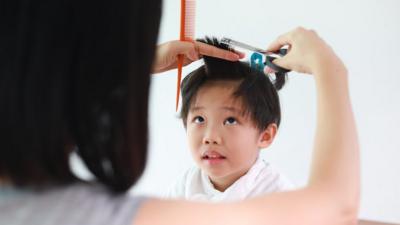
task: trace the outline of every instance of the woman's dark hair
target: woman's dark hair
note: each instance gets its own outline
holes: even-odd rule
[[[41,186],[51,184],[68,184],[77,180],[70,170],[69,159],[72,150],[75,149],[90,171],[96,176],[97,180],[116,192],[125,191],[135,183],[142,173],[146,163],[148,131],[147,123],[150,74],[157,40],[161,9],[161,0],[117,0],[113,1],[75,0],[14,0],[0,2],[0,178],[5,179],[17,186]]]
[[[277,91],[281,89],[285,84],[286,78],[286,74],[277,74],[275,79],[271,82],[270,78],[261,71],[251,68],[248,63],[239,61],[235,62],[229,61],[207,56],[204,56],[204,65],[193,71],[184,78],[181,85],[182,102],[181,117],[185,127],[187,118],[191,105],[196,97],[198,90],[209,81],[224,80],[230,80],[239,81],[240,84],[233,94],[233,97],[241,99],[245,109],[244,113],[249,115],[259,130],[264,130],[269,124],[274,123],[279,126],[281,118],[281,113],[279,97]],[[215,46],[222,49],[231,50],[230,47],[215,38],[206,37],[205,39],[200,39],[199,41]]]

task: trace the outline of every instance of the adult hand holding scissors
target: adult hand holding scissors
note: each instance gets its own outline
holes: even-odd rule
[[[330,46],[322,39],[318,35],[315,31],[300,27],[280,36],[274,41],[270,45],[267,49],[267,52],[274,52],[286,45],[289,45],[289,49],[287,54],[281,58],[274,59],[273,63],[281,67],[302,73],[311,74],[316,74],[321,67],[328,68],[332,68],[335,70],[346,70],[344,65],[340,59],[336,55]]]

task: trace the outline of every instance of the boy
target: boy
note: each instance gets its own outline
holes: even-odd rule
[[[285,83],[285,75],[278,75],[273,84],[263,72],[252,69],[246,62],[232,62],[204,56],[204,65],[189,74],[182,82],[182,104],[181,117],[187,131],[189,146],[194,160],[199,168],[190,169],[184,175],[167,193],[167,197],[195,200],[230,201],[253,197],[265,193],[287,190],[292,188],[291,183],[274,168],[258,157],[260,149],[268,147],[273,141],[280,123],[280,104],[277,92]],[[203,42],[225,49],[229,48],[215,39],[206,38]]]

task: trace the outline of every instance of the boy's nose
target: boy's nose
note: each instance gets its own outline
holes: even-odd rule
[[[204,138],[203,140],[203,144],[208,144],[206,145],[213,144],[218,144],[220,143],[216,140],[209,138]]]
[[[221,140],[222,141],[220,136],[219,136],[217,132],[211,130],[207,132],[204,136],[203,140],[203,144],[209,145],[214,144],[212,145],[217,145],[221,144]]]

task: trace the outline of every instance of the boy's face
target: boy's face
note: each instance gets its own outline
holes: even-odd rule
[[[266,147],[266,143],[263,137],[265,134],[257,129],[250,117],[242,114],[243,109],[240,98],[236,99],[231,96],[240,82],[236,81],[213,81],[205,83],[198,91],[189,110],[187,121],[187,132],[189,145],[193,157],[198,166],[207,173],[214,185],[219,184],[231,184],[247,172],[249,168],[253,165],[258,156],[260,148]]]

